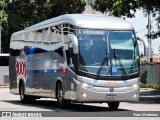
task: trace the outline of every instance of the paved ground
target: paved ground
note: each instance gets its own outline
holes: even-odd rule
[[[72,106],[67,109],[59,109],[55,100],[49,99],[41,99],[36,102],[32,104],[23,104],[20,102],[19,95],[14,95],[10,93],[9,92],[9,88],[0,88],[0,111],[6,110],[7,111],[13,110],[18,111],[57,111],[63,112],[66,111],[87,112],[105,112],[110,110],[108,110],[108,106],[106,103],[100,104],[72,104]],[[160,94],[159,91],[151,90],[149,91],[142,91],[140,94],[140,101],[137,103],[126,102],[122,102],[119,107],[119,111],[160,111],[160,100],[158,96]]]
[[[36,101],[38,102],[27,104],[23,104],[20,102],[19,95],[14,95],[9,93],[9,88],[2,88],[2,85],[0,88],[0,112],[5,111],[17,111],[22,112],[29,111],[27,112],[34,111],[42,111],[47,112],[48,115],[50,111],[51,112],[50,114],[54,116],[60,115],[83,116],[87,116],[85,117],[57,117],[37,118],[23,118],[23,120],[29,119],[39,120],[43,119],[48,120],[52,119],[53,120],[83,120],[110,120],[108,119],[117,120],[145,120],[159,120],[159,118],[157,117],[150,117],[152,118],[144,117],[128,117],[122,118],[124,117],[118,117],[119,115],[124,114],[130,114],[137,113],[148,112],[150,113],[156,111],[160,111],[160,100],[159,98],[160,92],[156,90],[142,90],[140,94],[140,101],[137,103],[122,102],[120,105],[119,109],[116,111],[109,111],[108,106],[108,105],[104,103],[102,104],[73,104],[69,107],[65,109],[60,109],[57,105],[56,101],[51,99],[43,99]],[[17,120],[22,120],[21,116],[20,118],[13,118]],[[14,119],[12,118],[2,118],[7,120],[10,119]],[[106,117],[111,114],[114,116],[110,117]]]

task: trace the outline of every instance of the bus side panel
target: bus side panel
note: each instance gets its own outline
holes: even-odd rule
[[[51,82],[54,70],[53,70],[52,66],[53,60],[50,54],[48,53],[40,53],[36,54],[28,55],[27,60],[27,73],[28,75],[26,83],[26,92],[29,92],[26,94],[32,94],[32,91],[35,96],[50,97],[52,96],[51,93]],[[33,89],[30,88],[34,87],[33,88]]]
[[[64,57],[63,57],[59,54],[56,52],[47,52],[43,53],[33,54],[27,56],[27,72],[26,89],[26,94],[34,95],[42,97],[51,97],[55,98],[55,95],[56,81],[61,79],[62,83],[67,83],[65,82],[66,78],[66,66]]]
[[[19,94],[19,89],[18,88],[19,86],[17,82],[16,65],[15,67],[16,61],[16,57],[10,55],[9,58],[9,74],[10,88],[10,92],[14,94]]]

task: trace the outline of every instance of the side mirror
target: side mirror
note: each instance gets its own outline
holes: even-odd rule
[[[78,41],[77,37],[73,34],[69,34],[68,37],[69,37],[69,41],[71,41],[73,48],[73,52],[74,54],[78,54]],[[70,45],[69,44],[69,46],[70,46]]]

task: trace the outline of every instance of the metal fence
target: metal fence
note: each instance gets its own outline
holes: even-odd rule
[[[160,64],[156,63],[158,64],[155,63],[153,64],[141,64],[140,69],[140,82],[143,83],[151,84],[156,85],[160,85]]]
[[[143,83],[147,83],[147,65],[145,64],[141,64],[140,67],[140,82]]]

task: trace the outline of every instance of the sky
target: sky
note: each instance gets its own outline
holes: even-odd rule
[[[137,10],[136,15],[135,13],[135,18],[126,18],[125,20],[131,23],[133,26],[135,30],[137,38],[138,37],[140,37],[147,40],[146,36],[144,35],[148,33],[147,30],[146,25],[147,27],[148,21],[148,17],[145,17],[143,13],[142,14],[142,10]],[[159,54],[160,38],[153,40],[152,41],[152,46],[153,54]],[[155,26],[156,22],[154,17],[153,19],[151,16],[151,24],[152,28],[151,26],[152,30],[150,31],[156,30],[156,24]],[[144,53],[144,48],[142,43],[140,41],[139,46],[140,53]]]

